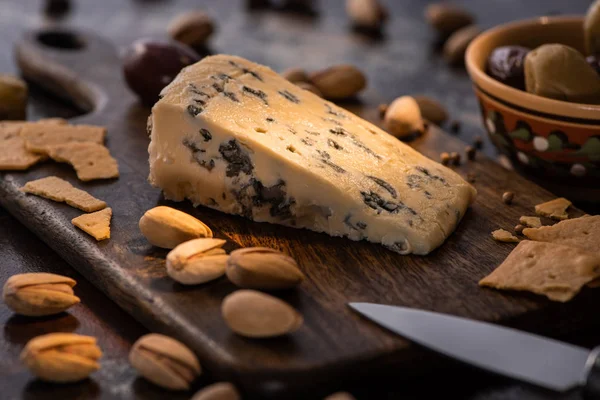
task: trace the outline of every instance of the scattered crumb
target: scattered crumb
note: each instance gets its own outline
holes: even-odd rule
[[[521,216],[519,220],[520,224],[521,224],[527,227],[533,228],[537,228],[542,226],[542,223],[540,218],[539,217],[529,216]]]
[[[442,165],[448,165],[450,161],[450,157],[449,153],[445,152],[442,152],[440,155],[440,160]]]
[[[547,217],[557,220],[563,220],[568,219],[568,214],[566,211],[572,203],[565,198],[558,198],[535,206],[536,214]]]
[[[493,231],[492,234],[493,239],[500,242],[515,243],[519,242],[520,240],[510,232],[503,229],[500,229]]]
[[[516,225],[514,229],[516,234],[522,234],[522,233],[524,229],[526,227],[520,224],[519,224],[517,225]]]
[[[476,136],[474,140],[473,145],[477,150],[481,150],[483,147],[484,141],[483,143],[483,138],[480,136]]]
[[[455,152],[451,152],[450,154],[450,158],[453,165],[458,166],[460,165],[461,161],[461,157],[459,153]]]

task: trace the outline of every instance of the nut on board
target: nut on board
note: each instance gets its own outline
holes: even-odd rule
[[[97,371],[100,367],[98,360],[102,356],[102,352],[96,343],[96,338],[72,333],[52,333],[35,337],[27,343],[20,356],[21,360],[30,371],[39,378],[45,381],[61,383],[76,382],[87,378],[92,372]]]
[[[202,11],[192,11],[177,16],[169,25],[167,30],[171,38],[193,48],[200,48],[205,45],[210,36],[215,32],[215,26],[213,20],[208,14]]]
[[[388,133],[398,138],[404,138],[424,131],[424,125],[419,105],[413,97],[408,96],[404,96],[396,99],[388,106],[384,117],[383,124]]]
[[[365,76],[359,69],[352,65],[346,64],[342,64],[329,67],[323,70],[312,73],[309,77],[312,84],[322,93],[324,98],[332,100],[337,100],[347,98],[355,95],[366,87],[367,80]]]
[[[283,253],[273,249],[260,247],[252,247],[235,250],[231,253],[227,263],[226,274],[230,281],[240,287],[249,289],[268,290],[285,289],[294,287],[301,283],[304,279],[304,275],[298,268],[296,261],[291,257]]]
[[[200,238],[187,241],[179,245],[169,252],[166,258],[166,266],[167,274],[173,279],[180,283],[189,285],[200,284],[216,279],[224,275],[227,263],[229,257],[221,247],[225,244],[226,240],[211,238]]]
[[[170,337],[159,334],[147,334],[138,339],[134,344],[129,354],[129,360],[132,366],[145,378],[151,382],[161,387],[172,390],[188,390],[195,379],[201,374],[202,370],[199,361],[193,352],[186,346],[182,343]]]
[[[200,238],[211,238],[213,235],[212,230],[202,222],[189,214],[180,211],[166,206],[158,206],[147,211],[141,218],[139,222],[139,228],[148,241],[155,246],[163,248],[172,249],[178,245],[189,240]]]
[[[19,314],[29,316],[44,316],[56,314],[64,311],[73,305],[79,303],[80,299],[75,295],[72,288],[76,284],[75,280],[68,277],[50,273],[26,273],[11,276],[6,282],[3,289],[3,298],[4,302],[10,309]]]
[[[442,36],[447,36],[464,27],[470,25],[474,22],[474,18],[472,14],[466,10],[455,5],[444,2],[440,2],[438,3],[430,4],[425,11],[425,17],[428,23]]]
[[[346,11],[354,26],[374,30],[379,30],[387,19],[387,11],[379,0],[346,0]]]
[[[473,40],[481,33],[481,29],[476,25],[469,25],[458,30],[451,35],[445,43],[443,49],[443,54],[446,61],[451,65],[458,65],[464,62],[464,59],[467,48],[471,42]]]

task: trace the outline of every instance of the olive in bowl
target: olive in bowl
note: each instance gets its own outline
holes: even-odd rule
[[[174,79],[181,69],[200,60],[200,56],[188,46],[172,41],[166,41],[147,39],[141,39],[132,43],[128,48],[123,59],[123,68],[125,80],[130,89],[138,96],[143,104],[152,105],[157,101],[161,90]]]
[[[512,45],[510,46],[501,46],[493,50],[488,58],[487,65],[487,73],[499,81],[505,84],[521,90],[525,90],[525,75],[524,71],[525,63],[525,58],[531,49],[521,46]]]
[[[539,182],[555,193],[566,195],[573,200],[600,202],[600,188],[598,184],[600,177],[600,105],[551,98],[518,89],[489,74],[488,61],[494,50],[504,46],[519,46],[535,50],[546,44],[560,44],[574,49],[584,55],[583,17],[544,17],[504,24],[483,32],[471,42],[466,54],[466,64],[480,107],[484,125],[492,142],[499,150],[510,158],[516,169],[527,172],[528,176],[537,177]],[[526,61],[533,51],[525,56]]]

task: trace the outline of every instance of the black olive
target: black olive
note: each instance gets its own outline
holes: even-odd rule
[[[592,67],[593,67],[595,71],[599,74],[600,74],[600,54],[594,54],[596,55],[591,55],[586,58],[587,63]]]
[[[157,101],[161,90],[174,79],[181,69],[200,60],[200,56],[188,46],[172,41],[164,41],[148,39],[141,39],[132,43],[126,51],[123,61],[124,76],[127,84],[130,88],[140,99],[145,105],[152,105]]]
[[[488,58],[487,65],[487,71],[489,75],[503,83],[521,90],[525,90],[524,66],[525,62],[525,58],[530,50],[527,48],[519,46],[504,46],[494,49]]]

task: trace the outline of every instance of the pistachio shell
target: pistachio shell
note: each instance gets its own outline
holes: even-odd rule
[[[73,279],[59,275],[47,273],[25,273],[11,276],[4,285],[3,292],[3,297],[5,304],[15,312],[23,315],[32,316],[41,316],[50,315],[62,312],[66,310],[73,305],[79,303],[80,299],[75,295],[72,288],[76,283]]]
[[[34,338],[28,342],[21,354],[21,359],[30,371],[42,380],[53,382],[75,382],[86,378],[101,367],[97,361],[103,354],[96,344],[96,339],[92,337],[65,333],[53,333]]]
[[[180,342],[172,338],[158,334],[149,334],[138,339],[132,348],[129,355],[129,360],[133,367],[137,369],[144,378],[162,387],[173,390],[188,390],[191,384],[201,373],[201,367],[198,360],[191,350]]]
[[[269,290],[290,288],[296,286],[303,281],[304,275],[298,268],[294,259],[280,252],[273,249],[256,247],[257,248],[246,248],[233,251],[230,255],[227,265],[226,275],[235,284],[243,288]]]
[[[166,264],[167,273],[173,279],[183,284],[201,284],[218,278],[224,274],[227,262],[229,256],[220,247],[224,245],[226,241],[221,239],[207,238],[201,238],[188,241],[183,243],[176,247],[167,255]]]
[[[142,233],[148,240],[153,245],[164,248],[171,249],[186,241],[198,238],[211,237],[213,236],[211,229],[199,220],[190,215],[175,209],[164,206],[158,206],[147,211],[142,217],[139,222],[139,227]]]
[[[230,328],[236,333],[240,335],[252,338],[264,338],[280,336],[290,333],[298,329],[303,324],[303,318],[296,310],[286,303],[275,297],[253,290],[239,290],[225,297],[222,304],[222,314],[225,321]]]

